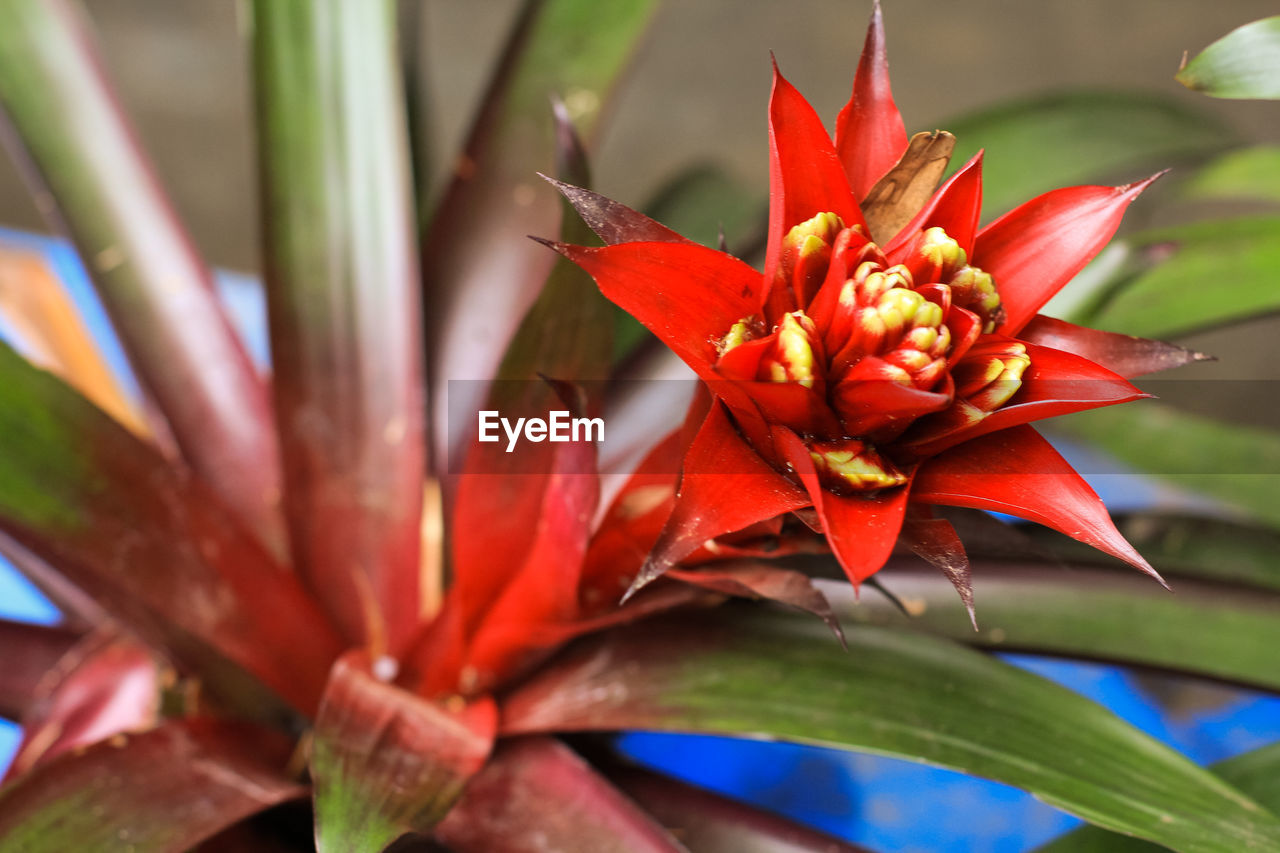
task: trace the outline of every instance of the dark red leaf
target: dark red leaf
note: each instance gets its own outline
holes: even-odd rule
[[[766,282],[771,280],[779,264],[783,238],[790,228],[820,213],[829,212],[837,214],[846,226],[863,225],[862,214],[849,185],[831,139],[821,120],[803,96],[780,74],[775,63],[769,115],[770,165],[770,209],[768,245],[765,267]]]
[[[891,553],[900,531],[907,502],[908,486],[899,486],[870,495],[838,495],[822,487],[807,447],[791,430],[775,429],[774,435],[776,445],[804,484],[833,552],[852,583],[856,586],[881,568]]]
[[[1115,232],[1126,209],[1159,175],[1143,181],[1119,187],[1083,186],[1054,190],[1021,205],[985,227],[978,234],[970,263],[992,275],[1001,296],[1005,317],[999,331],[1014,336],[1035,316],[1036,312],[1091,260],[1106,244]]]
[[[1038,314],[1018,333],[1021,339],[1039,345],[1073,353],[1103,366],[1122,377],[1132,378],[1200,361],[1213,360],[1211,356],[1169,343],[1083,327],[1058,319]]]
[[[968,613],[974,629],[978,630],[975,612],[970,565],[963,542],[950,522],[933,516],[931,507],[916,505],[910,505],[905,517],[901,536],[903,541],[911,551],[941,571],[956,590]]]
[[[875,4],[855,78],[851,99],[841,111],[837,120],[835,141],[848,182],[857,198],[862,198],[885,172],[892,167],[907,145],[907,137],[903,121],[892,97],[885,44],[882,14],[878,0]]]
[[[0,649],[3,649],[4,664],[0,669],[0,715],[11,720],[19,720],[32,701],[38,684],[47,676],[61,657],[76,645],[82,634],[60,626],[47,626],[0,619]]]
[[[504,742],[484,770],[473,779],[462,799],[436,829],[436,836],[457,853],[542,853],[551,849],[560,853],[679,853],[683,848],[661,827],[564,745],[551,738],[533,737]]]
[[[967,507],[1006,513],[1041,523],[1125,561],[1162,582],[1157,572],[1133,549],[1116,528],[1099,496],[1033,428],[1023,425],[990,434],[958,446],[922,464],[912,486],[911,499],[924,503]]]
[[[649,558],[632,584],[630,592],[634,592],[661,575],[708,540],[807,505],[811,502],[805,492],[777,472],[738,434],[723,407],[718,404],[713,406],[686,455],[678,496],[671,514]]]
[[[320,851],[381,850],[407,832],[428,832],[448,811],[469,779],[481,768],[490,753],[497,724],[497,711],[491,699],[487,698],[452,712],[379,678],[372,670],[387,659],[371,663],[364,652],[350,652],[336,663],[317,718],[311,766],[315,797],[317,846]]]
[[[639,212],[588,189],[572,185],[545,175],[540,175],[565,197],[593,232],[609,245],[627,242],[660,242],[693,243],[688,239]]]
[[[198,720],[181,720],[141,734],[117,736],[77,752],[65,754],[0,789],[0,847],[26,853],[59,853],[70,850],[143,850],[158,853],[180,853],[248,816],[305,794],[306,789],[281,773],[290,750],[289,742],[258,729]]]
[[[754,560],[734,560],[717,563],[703,564],[693,568],[668,570],[667,577],[735,597],[769,600],[805,611],[818,616],[844,644],[844,636],[838,620],[825,596],[813,583],[811,578],[801,572]]]
[[[104,628],[87,636],[64,654],[42,678],[22,719],[23,737],[9,770],[9,778],[20,775],[62,753],[115,736],[120,733],[148,729],[156,723],[160,709],[160,675],[152,653],[135,641]]]

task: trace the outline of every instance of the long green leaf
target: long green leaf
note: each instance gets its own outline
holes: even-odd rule
[[[769,737],[880,753],[952,768],[1022,787],[1045,801],[1102,826],[1189,851],[1234,851],[1280,847],[1280,821],[1236,790],[1082,697],[1036,676],[948,641],[910,632],[861,627],[849,633],[847,654],[808,619],[722,607],[717,613],[616,631],[578,644],[505,700],[503,722],[509,732],[635,728]]]
[[[1175,595],[1139,575],[1102,569],[1056,570],[1030,564],[974,564],[973,586],[980,631],[974,632],[966,611],[949,582],[937,572],[906,569],[884,572],[881,580],[908,607],[909,617],[882,596],[864,596],[857,602],[844,584],[824,584],[824,590],[840,615],[861,623],[913,628],[996,649],[1042,652],[1166,668],[1280,691],[1280,666],[1274,650],[1280,645],[1280,596],[1181,579],[1173,583]]]
[[[1214,764],[1211,768],[1218,776],[1254,798],[1256,802],[1273,811],[1280,811],[1280,742]],[[1162,848],[1092,827],[1084,827],[1038,849],[1037,853],[1139,853]]]
[[[5,135],[22,146],[14,152],[38,185],[37,205],[73,238],[141,380],[165,416],[185,459],[271,545],[280,546],[283,539],[278,515],[279,469],[268,394],[216,298],[210,273],[184,232],[122,113],[75,0],[0,0],[0,102],[17,132]]]
[[[0,436],[4,436],[0,464],[0,530],[132,629],[198,670],[221,655],[253,674],[304,711],[318,703],[329,664],[340,649],[336,635],[291,574],[281,566],[237,523],[202,483],[177,468],[51,374],[37,370],[0,343]],[[201,672],[208,683],[214,672]]]
[[[393,0],[260,0],[254,3],[254,50],[263,226],[277,408],[286,475],[285,502],[294,557],[310,589],[336,619],[350,641],[400,653],[420,623],[419,562],[425,443],[420,298],[401,87],[396,61]]]
[[[304,794],[306,789],[281,775],[288,748],[252,729],[195,721],[176,721],[138,735],[119,735],[79,753],[65,754],[0,790],[0,849],[25,853],[63,853],[70,850],[148,853],[180,853],[246,817]]]
[[[456,715],[416,695],[376,678],[363,651],[347,654],[335,665],[317,720],[310,771],[315,789],[316,837],[319,853],[384,849],[406,832],[428,832],[447,813],[467,782],[484,764],[492,746],[497,712],[488,698]]]
[[[1066,185],[1134,179],[1174,164],[1206,156],[1231,145],[1236,138],[1223,124],[1201,111],[1152,93],[1074,92],[1008,103],[944,123],[943,128],[957,135],[957,143],[951,162],[958,168],[980,149],[986,150],[983,166],[984,218],[989,219],[1038,194]]]
[[[1126,242],[1138,249],[1173,255],[1127,283],[1078,320],[1092,326],[1146,337],[1171,337],[1280,310],[1280,289],[1275,287],[1274,272],[1280,264],[1280,217],[1251,217],[1231,220],[1205,222],[1140,233]]]
[[[1054,422],[1054,429],[1092,442],[1128,465],[1199,493],[1215,497],[1244,510],[1272,526],[1280,526],[1280,506],[1275,499],[1280,482],[1280,432],[1254,427],[1227,423],[1184,412],[1156,401],[1144,401],[1139,405],[1114,407],[1070,416]]]
[[[1224,200],[1255,200],[1280,203],[1280,145],[1259,145],[1229,152],[1213,160],[1188,179],[1182,189],[1183,196],[1191,199]]]
[[[1178,72],[1176,79],[1189,88],[1219,98],[1270,99],[1280,98],[1280,16],[1263,19],[1241,26],[1216,41],[1195,57]]]
[[[549,95],[563,96],[574,122],[589,142],[595,135],[609,95],[658,5],[658,0],[621,0],[610,5],[607,16],[593,0],[526,0],[449,186],[437,208],[424,242],[423,261],[426,281],[433,428],[437,470],[447,467],[447,447],[459,447],[466,433],[457,425],[449,431],[445,398],[456,412],[473,412],[484,399],[483,383],[491,378],[520,319],[526,314],[557,257],[553,252],[526,239],[528,235],[555,236],[561,209],[556,191],[537,178],[536,172],[550,173],[554,165],[555,139]]]

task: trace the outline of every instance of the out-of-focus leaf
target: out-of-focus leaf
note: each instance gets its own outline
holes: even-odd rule
[[[1280,263],[1280,217],[1252,217],[1205,222],[1145,232],[1127,241],[1138,250],[1173,255],[1111,293],[1109,298],[1079,319],[1083,324],[1146,337],[1170,337],[1204,328],[1245,319],[1280,310],[1280,289],[1275,286],[1274,274]]]
[[[1182,188],[1184,197],[1199,200],[1256,200],[1280,203],[1280,145],[1258,145],[1229,152],[1205,165],[1189,178]]]
[[[135,641],[107,629],[86,636],[63,656],[41,681],[31,704],[22,718],[23,738],[8,772],[11,778],[70,750],[100,741],[124,732],[144,730],[155,725],[160,709],[161,696],[160,673],[152,653]]]
[[[980,148],[986,151],[983,174],[985,219],[990,219],[1025,200],[1056,187],[1108,180],[1127,180],[1179,162],[1208,156],[1231,145],[1236,137],[1215,118],[1170,99],[1149,93],[1073,92],[1009,103],[942,123],[958,139],[952,163],[966,163]]]
[[[180,853],[243,818],[304,794],[306,789],[281,774],[289,747],[255,729],[198,721],[174,721],[144,734],[117,736],[80,752],[63,755],[0,789],[0,848],[27,853],[62,853],[69,850],[133,850],[137,853]]]
[[[1274,812],[1280,810],[1280,742],[1214,764],[1211,768],[1218,776],[1252,797],[1257,802]],[[1068,834],[1056,841],[1037,849],[1037,853],[1141,853],[1145,851],[1159,851],[1160,847],[1105,831],[1096,827],[1085,827]]]
[[[406,832],[427,832],[440,820],[460,794],[465,783],[482,766],[490,750],[497,721],[493,700],[486,699],[457,715],[374,676],[366,653],[352,652],[337,661],[317,719],[311,766],[315,795],[317,847],[323,853],[356,850],[382,850]]]
[[[145,436],[147,430],[133,404],[125,398],[120,386],[93,340],[73,301],[62,284],[37,254],[24,252],[0,252],[0,319],[16,332],[34,362],[56,373],[85,396],[137,435]]]
[[[1015,785],[1051,804],[1103,826],[1151,839],[1180,850],[1231,851],[1280,845],[1280,821],[1230,786],[1078,695],[1027,672],[943,639],[864,626],[850,633],[848,654],[822,635],[822,627],[795,616],[722,608],[693,620],[671,619],[582,641],[511,694],[504,703],[503,727],[511,733],[632,728],[770,737],[874,752],[949,767]]]
[[[58,662],[77,642],[79,634],[64,627],[40,625],[0,619],[0,649],[3,649],[4,666],[0,668],[0,715],[11,720],[19,720],[29,706],[39,684]]]
[[[1092,442],[1128,465],[1197,492],[1215,497],[1246,511],[1273,526],[1280,526],[1280,506],[1275,499],[1280,482],[1280,433],[1255,427],[1226,423],[1188,413],[1154,401],[1144,401],[1139,405],[1114,407],[1076,414],[1054,422],[1054,429]]]
[[[6,346],[0,345],[0,435],[4,436],[4,453],[0,455],[0,529],[126,624],[188,664],[209,664],[214,653],[235,662],[303,711],[316,707],[329,666],[340,649],[338,638],[292,574],[275,562],[198,480],[168,464],[159,454],[51,375],[31,367]]]
[[[631,769],[608,773],[611,780],[672,832],[691,853],[850,853],[865,853],[863,849],[781,817],[654,773]]]
[[[277,408],[286,479],[285,505],[293,554],[307,584],[352,643],[369,645],[377,653],[401,654],[420,621],[419,554],[425,444],[422,390],[422,334],[402,96],[396,63],[394,0],[351,3],[340,0],[261,0],[254,4],[254,50],[267,282]]]
[[[455,169],[453,179],[431,221],[423,252],[428,325],[430,385],[436,468],[443,470],[448,450],[465,440],[464,429],[447,430],[446,393],[455,411],[473,412],[483,400],[483,383],[491,378],[517,325],[534,300],[556,258],[553,253],[525,237],[555,235],[561,212],[554,189],[538,179],[535,172],[550,172],[554,163],[554,136],[548,96],[559,93],[577,126],[590,141],[614,84],[656,8],[656,0],[625,0],[611,5],[606,16],[592,0],[535,0],[526,2]],[[480,380],[448,388],[449,380]]]
[[[1117,527],[1130,542],[1168,577],[1183,576],[1257,587],[1280,593],[1280,532],[1220,518],[1151,514],[1139,513],[1116,518]],[[1052,535],[1052,541],[1045,541],[1046,553],[1061,554],[1067,559],[1087,564],[1109,559],[1095,550],[1058,534],[1028,529],[1025,534],[1037,539]],[[1179,582],[1171,581],[1176,590]]]
[[[1280,15],[1255,21],[1239,27],[1216,41],[1183,66],[1175,78],[1189,88],[1215,97],[1242,99],[1280,99]]]
[[[685,569],[673,569],[666,572],[670,578],[735,597],[762,598],[802,610],[819,617],[843,643],[841,626],[823,592],[815,586],[812,578],[800,571],[783,568],[762,560],[733,560],[720,563],[712,563]]]
[[[722,229],[733,255],[745,257],[738,249],[760,242],[767,220],[768,199],[764,193],[757,193],[714,164],[699,164],[684,170],[668,181],[641,207],[647,215],[689,239],[707,246],[716,246]]]
[[[1182,579],[1173,584],[1176,594],[1171,594],[1147,578],[1104,569],[1054,569],[1018,563],[986,563],[973,566],[974,593],[980,630],[975,632],[948,581],[931,572],[898,568],[882,574],[881,581],[905,604],[909,617],[879,596],[864,596],[859,603],[839,584],[820,583],[841,618],[847,622],[912,627],[979,646],[1090,658],[1164,668],[1280,691],[1280,670],[1274,650],[1280,642],[1280,596]]]
[[[216,297],[210,272],[196,253],[121,112],[79,8],[70,0],[6,0],[0,4],[0,100],[17,133],[6,136],[22,145],[15,158],[28,165],[40,208],[73,238],[140,379],[167,419],[185,459],[270,546],[283,543],[277,505],[280,496],[278,457],[268,394]]]
[[[491,762],[469,784],[463,797],[436,830],[436,836],[457,853],[540,853],[551,849],[560,853],[678,853],[684,849],[661,827],[564,745],[551,738],[525,738],[502,743]]]

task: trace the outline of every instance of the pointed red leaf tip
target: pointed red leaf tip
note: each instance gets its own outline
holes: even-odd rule
[[[812,503],[806,493],[777,472],[739,435],[721,404],[713,406],[685,456],[683,473],[674,507],[649,557],[624,597],[624,601],[709,540],[808,505]]]
[[[860,208],[850,188],[829,134],[811,105],[781,74],[775,61],[773,67],[773,85],[769,107],[770,189],[771,196],[765,280],[771,281],[780,259],[783,238],[790,228],[820,213],[833,212],[841,218],[845,226],[864,225]]]
[[[1117,187],[1083,186],[1055,190],[1042,195],[1009,212],[984,228],[977,236],[971,263],[992,275],[999,290],[1006,317],[998,331],[1014,336],[1035,316],[1039,309],[1076,275],[1111,239],[1130,203],[1166,172],[1162,171],[1141,182]]]
[[[1029,342],[1077,354],[1126,378],[1133,378],[1195,362],[1216,360],[1214,356],[1160,341],[1130,336],[1088,328],[1043,315],[1036,315],[1020,333],[1020,338]]]
[[[716,344],[736,322],[759,311],[764,299],[763,281],[759,272],[737,259],[716,250],[690,243],[652,242],[631,242],[596,248],[544,242],[593,276],[604,296],[637,319],[705,379],[714,382],[721,380],[712,367],[718,356]]]
[[[864,198],[881,176],[894,166],[906,148],[908,141],[904,124],[891,92],[881,6],[876,1],[855,78],[851,99],[841,111],[837,120],[835,145],[850,187],[857,198]]]
[[[590,190],[538,173],[545,180],[557,189],[574,208],[590,228],[607,244],[611,245],[627,242],[664,242],[689,243],[693,242],[658,222],[627,206]],[[535,241],[548,245],[552,245],[547,241],[533,236]]]
[[[848,496],[838,495],[825,489],[819,480],[818,474],[808,449],[795,433],[785,428],[773,428],[774,443],[802,482],[809,495],[833,552],[855,588],[882,567],[889,557],[901,529],[907,504],[908,486],[889,488],[873,496],[854,495]]]
[[[1133,565],[1168,588],[1161,576],[1137,553],[1116,528],[1102,500],[1058,452],[1031,427],[1023,425],[971,440],[923,463],[917,473],[912,488],[912,499],[923,503],[963,507],[1007,513],[1043,524]]]
[[[982,166],[984,151],[980,150],[938,190],[921,210],[886,247],[886,253],[890,255],[909,243],[913,236],[930,227],[941,227],[968,254],[972,254],[981,212],[982,194]]]

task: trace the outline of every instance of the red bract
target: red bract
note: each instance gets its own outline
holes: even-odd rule
[[[647,326],[704,379],[717,399],[684,458],[682,492],[634,589],[655,578],[707,541],[790,511],[824,534],[855,585],[881,569],[903,530],[906,515],[928,522],[930,505],[976,507],[1037,520],[1158,576],[1115,529],[1101,500],[1028,423],[1042,418],[1134,400],[1146,396],[1124,378],[1168,365],[1172,347],[1089,330],[1037,316],[1039,309],[1109,241],[1127,207],[1151,181],[1118,187],[1084,186],[1047,192],[980,229],[981,152],[929,197],[928,193],[943,167],[929,151],[952,147],[946,134],[921,134],[909,143],[890,91],[880,17],[876,10],[848,105],[841,112],[833,141],[810,105],[776,70],[769,111],[771,196],[768,249],[763,274],[727,254],[666,236],[589,193],[562,188],[608,245],[600,249],[560,244],[554,247],[593,275],[604,294]],[[942,566],[964,567],[964,555],[948,524],[908,524],[906,542]]]

